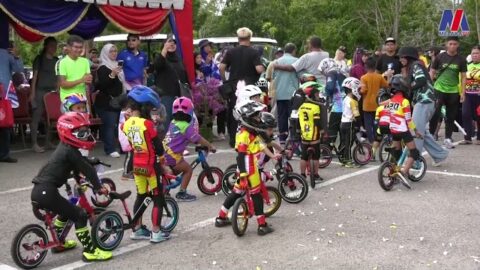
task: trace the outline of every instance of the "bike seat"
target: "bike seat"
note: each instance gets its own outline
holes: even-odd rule
[[[122,193],[119,193],[111,191],[109,194],[110,198],[114,199],[115,201],[115,199],[122,200],[122,201],[126,199],[131,195],[131,191],[126,191]]]
[[[202,146],[196,146],[195,148],[195,152],[206,151],[208,151],[208,147]]]

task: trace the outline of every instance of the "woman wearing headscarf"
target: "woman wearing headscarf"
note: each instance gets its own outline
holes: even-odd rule
[[[119,67],[116,60],[118,52],[116,46],[109,43],[102,48],[100,56],[101,63],[97,71],[97,77],[98,79],[95,86],[98,91],[94,105],[96,112],[102,121],[102,125],[100,127],[100,137],[104,144],[104,150],[106,154],[116,158],[120,156],[116,149],[116,139],[115,135],[117,130],[119,111],[111,107],[110,102],[113,98],[117,97],[122,94],[123,90],[122,79],[123,81],[123,74],[122,67]]]
[[[161,98],[161,102],[165,107],[167,115],[165,121],[165,129],[167,129],[171,121],[173,100],[181,95],[180,86],[178,82],[179,81],[183,83],[188,83],[188,77],[182,61],[178,56],[176,52],[177,48],[176,42],[172,35],[169,35],[164,44],[161,53],[157,55],[154,61],[155,83],[157,89],[156,89]]]

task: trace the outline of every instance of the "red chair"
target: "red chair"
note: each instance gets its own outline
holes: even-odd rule
[[[60,98],[60,96],[58,92],[50,92],[44,95],[44,101],[46,117],[47,128],[48,136],[52,130],[56,133],[56,125],[57,121],[62,114],[61,109],[62,104]]]
[[[26,148],[25,137],[25,125],[31,123],[32,119],[30,112],[29,91],[27,90],[18,90],[17,93],[18,100],[19,104],[18,108],[13,109],[14,117],[14,122],[17,126],[20,132],[23,145],[24,148]]]

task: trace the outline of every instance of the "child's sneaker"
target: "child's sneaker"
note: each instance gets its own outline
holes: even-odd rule
[[[215,227],[223,227],[231,225],[231,220],[227,218],[216,217],[215,222]]]
[[[83,252],[83,256],[82,257],[83,261],[89,262],[94,261],[103,261],[111,259],[113,256],[112,252],[108,251],[104,251],[98,248],[97,248],[91,253],[87,252]]]
[[[150,239],[151,235],[150,229],[149,231],[144,224],[137,230],[132,232],[130,236],[130,239],[135,240],[141,240]]]
[[[153,232],[152,230],[151,235],[150,242],[155,243],[159,243],[168,240],[170,238],[170,234],[167,232],[158,231],[160,232]]]
[[[179,201],[189,202],[194,201],[198,198],[194,195],[189,194],[185,191],[181,191],[176,194],[176,199]]]
[[[270,233],[274,231],[275,230],[271,227],[267,225],[269,224],[264,224],[266,225],[259,226],[257,230],[257,234],[261,236],[263,236]]]

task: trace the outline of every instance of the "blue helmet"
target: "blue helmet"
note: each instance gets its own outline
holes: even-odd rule
[[[160,102],[161,102],[160,98],[157,93],[150,88],[146,86],[140,85],[141,86],[136,86],[132,88],[130,92],[128,93],[128,97],[140,104],[149,104],[154,107],[156,108],[160,107]]]

